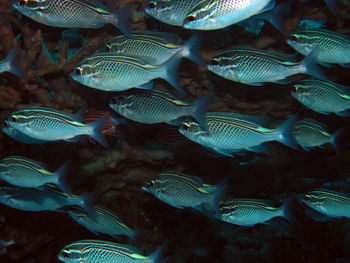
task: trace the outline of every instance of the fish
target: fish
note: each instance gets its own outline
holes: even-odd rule
[[[313,79],[305,79],[300,82],[293,85],[292,96],[305,106],[319,113],[324,114],[329,114],[334,113],[340,116],[345,117],[350,116],[350,88],[330,81],[325,80]]]
[[[110,263],[117,263],[121,262],[126,263],[135,263],[139,262],[150,263],[160,263],[162,255],[162,248],[159,248],[149,256],[142,255],[140,249],[130,246],[107,241],[95,240],[80,240],[72,243],[66,246],[59,252],[58,259],[63,262],[68,263],[78,262],[95,263],[107,262]]]
[[[134,241],[138,232],[134,230],[127,226],[121,218],[114,212],[107,208],[97,204],[94,208],[97,214],[93,216],[79,209],[79,210],[72,207],[68,207],[68,214],[70,217],[81,225],[85,227],[91,232],[96,235],[100,235],[97,233],[107,234],[114,238],[121,235],[123,236],[127,236]]]
[[[19,44],[16,44],[11,50],[4,60],[0,62],[0,73],[5,72],[9,72],[19,77],[26,79],[27,75],[24,69],[21,65],[20,62],[21,62],[20,57],[20,49]]]
[[[12,245],[16,244],[15,240],[13,240],[5,241],[0,239],[0,255],[3,255],[7,253],[7,247]]]
[[[263,50],[244,48],[235,48],[222,51],[215,56],[208,65],[208,70],[218,75],[227,79],[249,85],[257,86],[261,86],[266,82],[271,82],[281,84],[286,84],[290,83],[287,77],[297,74],[305,74],[312,75],[319,78],[324,78],[323,74],[315,63],[313,53],[300,62],[291,62],[291,55],[285,54],[280,54]]]
[[[251,116],[228,112],[206,112],[207,129],[205,129],[192,119],[187,118],[183,120],[182,124],[179,128],[179,132],[189,139],[201,145],[226,156],[233,157],[232,153],[239,154],[240,151],[245,150],[256,152],[266,152],[265,146],[262,144],[271,141],[277,141],[290,147],[296,149],[298,148],[293,133],[294,127],[297,120],[297,115],[294,115],[277,128],[274,129],[265,127],[267,120],[265,117]]]
[[[316,189],[309,192],[301,196],[300,199],[304,204],[320,213],[329,217],[341,218],[345,217],[346,218],[350,218],[350,197],[349,195],[327,189],[321,188],[320,189]]]
[[[109,106],[116,112],[124,117],[134,121],[149,124],[154,124],[163,122],[176,125],[180,123],[178,118],[188,115],[193,116],[198,122],[205,126],[205,112],[208,106],[212,94],[209,94],[191,103],[189,103],[174,96],[170,93],[164,90],[154,88],[150,90],[132,89],[115,97],[110,101]]]
[[[253,226],[257,224],[263,224],[267,222],[276,217],[282,217],[286,219],[290,222],[294,222],[294,218],[291,211],[291,200],[288,200],[282,205],[275,201],[269,200],[249,199],[231,198],[228,200],[224,200],[220,201],[220,214],[219,219],[228,223],[237,225],[246,226]]]
[[[179,39],[179,37],[173,34],[169,33],[149,31],[135,31],[129,36],[121,35],[114,38],[106,45],[106,51],[113,52],[117,54],[138,57],[151,64],[155,65],[159,65],[164,63],[176,54],[178,53],[200,65],[204,65],[204,60],[198,50],[200,45],[201,39],[198,35],[194,35],[182,45],[177,43]]]
[[[288,38],[287,43],[297,51],[302,54],[306,56],[314,52],[315,54],[314,56],[316,61],[322,65],[329,66],[329,64],[339,64],[347,68],[350,68],[350,38],[333,31],[328,30],[318,28],[320,29],[314,29],[304,30],[291,34]]]
[[[214,186],[207,187],[199,177],[191,176],[176,172],[170,171],[168,172],[164,172],[160,174],[154,179],[145,183],[142,188],[143,190],[152,194],[160,200],[176,208],[182,209],[189,207],[201,210],[201,205],[209,203],[214,210],[218,210],[218,203],[225,193],[226,189],[226,186],[224,182]]]
[[[1,126],[2,131],[10,137],[17,141],[27,144],[40,144],[47,143],[50,141],[43,140],[39,140],[31,137],[17,130],[13,127],[11,126],[7,120],[5,120]]]
[[[8,117],[8,124],[20,132],[28,136],[38,140],[49,141],[57,141],[61,140],[73,142],[78,141],[81,135],[88,135],[98,142],[102,145],[108,147],[104,137],[103,132],[104,123],[106,122],[106,117],[89,124],[85,124],[81,122],[80,112],[77,114],[70,114],[52,109],[41,107],[27,107],[14,112]]]
[[[343,128],[332,134],[327,131],[329,129],[325,125],[318,122],[313,119],[309,118],[305,118],[297,121],[295,127],[294,131],[294,135],[298,144],[304,149],[308,151],[317,147],[321,147],[321,149],[324,144],[331,143],[337,151],[339,148],[339,139],[343,133]]]
[[[236,0],[219,0],[215,1],[211,0],[204,0],[196,3],[187,14],[183,22],[183,27],[188,29],[203,30],[214,30],[221,29],[246,20],[254,16],[271,10],[275,8],[275,0],[252,0],[248,1]]]
[[[48,171],[46,164],[20,156],[10,156],[5,158],[0,161],[0,178],[6,181],[12,185],[29,188],[39,188],[46,184],[53,184],[65,192],[69,192],[66,180],[66,175],[67,163],[65,163],[54,172]]]
[[[105,24],[111,23],[122,32],[126,34],[130,33],[130,27],[129,20],[131,12],[129,4],[113,13],[108,8],[98,1],[92,0],[18,0],[13,2],[12,7],[22,14],[39,23],[53,27],[74,28],[100,28]]]
[[[83,60],[73,73],[72,78],[76,81],[86,86],[100,90],[107,91],[121,91],[136,87],[140,88],[149,89],[153,86],[152,80],[158,78],[162,78],[177,89],[181,90],[177,72],[181,57],[181,55],[174,55],[173,59],[167,61],[160,65],[153,65],[137,57],[114,54],[111,52],[106,52],[93,55]]]
[[[145,9],[145,13],[160,21],[170,25],[179,26],[183,27],[183,22],[191,8],[197,3],[202,0],[150,0],[148,4]]]
[[[19,210],[28,211],[52,211],[61,212],[62,207],[71,206],[78,206],[85,210],[93,215],[94,211],[92,205],[92,194],[84,194],[79,196],[68,193],[63,192],[54,186],[48,184],[44,189],[31,188],[27,188],[12,186],[14,187],[0,187],[0,203],[5,205]]]

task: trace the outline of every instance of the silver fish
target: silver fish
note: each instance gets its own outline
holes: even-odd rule
[[[293,90],[291,94],[295,98],[301,103],[305,106],[319,113],[323,114],[327,114],[334,113],[340,116],[346,117],[350,115],[350,88],[335,83],[330,81],[314,79],[306,79],[294,85]]]
[[[231,224],[246,226],[252,226],[260,223],[264,223],[276,217],[284,217],[289,221],[293,221],[291,213],[291,201],[286,201],[282,206],[278,204],[274,201],[267,200],[249,199],[231,199],[229,200],[224,200],[220,202],[220,219]]]
[[[326,189],[316,189],[306,194],[301,197],[301,201],[308,206],[322,214],[326,215],[330,217],[334,217],[338,218],[343,217],[350,218],[350,196],[345,194],[330,190]]]
[[[314,56],[317,61],[322,64],[330,63],[333,64],[340,64],[345,67],[350,67],[350,38],[346,36],[340,34],[336,32],[323,29],[310,29],[301,31],[291,34],[287,41],[287,43],[300,53],[306,56],[314,52],[315,54]]]
[[[272,9],[275,5],[275,0],[251,0],[247,1],[237,0],[204,0],[199,2],[193,6],[186,16],[183,23],[183,27],[188,29],[207,30],[214,30],[223,28],[243,21],[253,16]]]
[[[60,252],[58,256],[59,260],[66,263],[79,263],[83,262],[88,263],[99,263],[103,262],[114,263],[159,263],[161,260],[161,248],[157,249],[155,252],[148,256],[142,255],[139,249],[130,246],[106,241],[94,240],[80,240],[72,243],[64,247]]]
[[[145,12],[156,19],[162,22],[172,25],[178,26],[182,26],[185,18],[187,14],[193,6],[202,0],[150,0],[148,5],[145,9]]]
[[[136,87],[148,89],[152,88],[151,81],[157,78],[163,78],[173,86],[178,89],[180,88],[177,71],[181,56],[182,55],[175,55],[173,59],[167,61],[160,65],[153,65],[139,58],[128,56],[114,54],[110,52],[93,55],[83,60],[75,70],[72,76],[74,80],[86,86],[97,89],[107,91],[121,91]]]
[[[20,49],[18,44],[14,46],[10,52],[3,61],[0,62],[0,73],[5,72],[9,72],[18,76],[22,78],[26,78],[27,76],[23,68],[20,63]]]
[[[271,141],[278,141],[288,146],[296,149],[297,147],[293,132],[295,123],[297,119],[296,115],[293,116],[279,127],[275,129],[265,128],[266,118],[250,116],[227,112],[208,112],[206,114],[208,130],[204,129],[196,122],[190,119],[186,119],[182,122],[182,126],[179,128],[179,132],[189,139],[195,142],[224,155],[232,157],[232,153],[238,152],[243,150],[247,150],[257,152],[261,152],[266,151],[265,147],[261,144]]]
[[[125,8],[118,10],[114,13],[109,10],[100,2],[92,0],[16,0],[12,6],[21,13],[39,23],[55,27],[80,28],[99,28],[108,23],[115,25],[118,29],[124,33],[128,33],[130,30],[129,20],[130,12],[128,4]]]
[[[94,214],[93,208],[91,207],[92,199],[91,195],[89,194],[78,196],[71,194],[65,193],[57,189],[56,187],[48,185],[42,190],[34,188],[10,187],[0,187],[0,203],[11,207],[19,210],[28,211],[60,211],[60,209],[66,206],[78,206],[82,208],[92,214]]]
[[[100,119],[92,123],[85,124],[80,121],[80,116],[42,107],[27,107],[11,114],[8,120],[8,124],[20,132],[34,139],[45,141],[56,141],[60,140],[71,141],[77,141],[81,135],[88,135],[90,136],[101,144],[107,146],[103,133],[104,124],[107,119],[105,118]]]
[[[114,111],[123,116],[134,121],[148,124],[152,124],[165,122],[171,124],[178,124],[178,119],[183,116],[190,115],[197,119],[201,124],[205,126],[205,114],[211,94],[205,96],[195,101],[191,104],[176,97],[164,90],[158,89],[146,90],[132,89],[123,94],[117,96],[112,99],[109,105]]]
[[[291,62],[291,55],[280,54],[262,50],[243,48],[236,48],[234,49],[226,50],[219,53],[213,58],[210,65],[208,65],[208,69],[218,75],[230,80],[240,82],[248,85],[261,86],[265,82],[272,82],[282,84],[290,83],[287,77],[297,74],[307,74],[322,78],[324,77],[314,62],[313,54],[311,54],[302,61],[300,62]]]
[[[156,65],[162,64],[178,53],[183,57],[185,57],[201,65],[203,64],[203,60],[199,52],[200,37],[194,36],[187,41],[182,45],[178,44],[179,37],[173,34],[160,32],[148,31],[135,31],[129,36],[122,35],[114,38],[107,44],[106,49],[109,52],[113,52],[116,54],[138,57],[151,64]]]
[[[66,171],[67,163],[64,164],[54,172],[47,171],[47,165],[43,163],[23,157],[17,156],[11,156],[5,158],[0,161],[0,178],[4,180],[13,185],[17,186],[30,188],[31,187],[35,188],[39,188],[44,185],[49,183],[54,184],[60,188],[63,192],[69,192],[66,180]]]
[[[296,122],[294,131],[294,135],[298,144],[304,149],[308,151],[316,147],[321,147],[327,143],[331,143],[337,151],[339,147],[339,139],[343,131],[344,130],[340,130],[332,134],[327,131],[328,130],[326,126],[310,118],[305,118]]]
[[[127,226],[119,216],[114,212],[105,207],[99,205],[95,205],[94,210],[96,211],[96,215],[90,215],[83,211],[75,209],[71,207],[68,212],[69,216],[81,225],[85,227],[95,235],[99,235],[99,233],[107,234],[114,238],[121,235],[130,237],[134,242],[136,235],[139,233]]]
[[[158,175],[155,179],[145,183],[142,189],[152,194],[162,201],[174,207],[182,209],[186,207],[191,207],[197,209],[203,204],[210,204],[213,209],[217,209],[220,198],[224,195],[226,187],[223,183],[216,186],[211,186],[207,188],[199,177],[190,176],[175,172],[165,172]]]

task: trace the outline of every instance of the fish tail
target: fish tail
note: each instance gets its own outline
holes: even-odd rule
[[[278,5],[274,8],[264,16],[262,17],[272,25],[284,35],[287,35],[287,31],[285,27],[284,18],[289,12],[290,11],[291,3],[292,5],[293,1],[288,1]]]
[[[214,197],[212,202],[212,206],[215,212],[215,215],[219,215],[220,214],[219,207],[219,203],[226,194],[227,188],[228,188],[227,181],[228,180],[227,178],[225,179],[215,186],[215,190],[211,193]]]
[[[279,136],[277,140],[282,143],[294,149],[298,149],[298,146],[293,132],[297,119],[297,114],[294,114],[294,115],[282,124],[277,130],[278,130],[278,134]]]
[[[149,254],[147,262],[152,263],[160,263],[162,262],[161,260],[163,252],[162,254],[163,247],[162,249],[162,247],[158,247],[155,252],[153,252],[150,256]]]
[[[96,216],[96,211],[94,207],[94,202],[95,198],[94,193],[86,193],[88,194],[83,194],[77,198],[81,199],[80,200],[80,205],[89,215]]]
[[[196,34],[197,35],[193,35],[184,45],[184,51],[185,55],[184,56],[201,66],[205,66],[205,64],[206,64],[204,59],[200,52],[199,48],[202,41],[202,37],[200,35]]]
[[[325,76],[322,71],[317,64],[318,50],[314,50],[300,62],[303,67],[303,71],[299,73],[304,73],[320,79],[325,79]]]
[[[181,81],[178,74],[178,70],[181,60],[182,56],[179,51],[172,57],[160,66],[164,69],[162,78],[164,79],[175,88],[180,91],[183,92],[182,88],[181,87]]]
[[[331,138],[331,142],[333,146],[337,152],[339,151],[340,141],[341,138],[344,132],[344,129],[339,129],[339,130],[332,134]]]
[[[131,32],[132,28],[131,27],[130,20],[132,12],[132,3],[130,3],[121,8],[114,12],[112,21],[111,22],[115,27],[119,29],[122,33],[129,36]]]
[[[339,6],[338,0],[325,0],[325,1],[327,5],[331,11],[335,16],[339,16],[340,4]]]
[[[88,124],[88,125],[91,129],[89,134],[91,137],[102,145],[106,147],[108,147],[108,145],[107,143],[103,132],[105,127],[105,123],[109,120],[109,115],[106,116],[94,122]]]
[[[67,175],[67,170],[69,162],[70,161],[67,161],[57,169],[54,173],[57,176],[55,176],[57,179],[57,185],[62,191],[66,193],[70,193],[69,186],[68,188]]]
[[[282,207],[283,214],[282,215],[285,219],[291,223],[293,223],[295,222],[295,218],[293,212],[293,206],[295,198],[293,197],[291,197],[285,201]]]
[[[213,94],[212,92],[200,98],[193,102],[193,105],[192,103],[194,110],[192,114],[191,114],[199,123],[202,127],[206,129],[207,127],[206,119],[206,115],[205,115],[212,98]]]
[[[141,230],[132,230],[128,232],[127,235],[132,241],[135,245],[139,244],[137,243],[137,239],[145,232]]]
[[[16,75],[22,78],[27,78],[26,74],[24,69],[20,63],[21,62],[20,55],[20,51],[19,44],[16,44],[12,49],[8,55],[6,57],[5,61],[2,63],[0,63],[0,69],[4,69],[0,71],[6,71]]]

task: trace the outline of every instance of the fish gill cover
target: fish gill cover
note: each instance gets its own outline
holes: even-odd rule
[[[183,0],[1,0],[0,5],[0,116],[1,120],[0,147],[0,262],[8,263],[17,262],[192,262],[350,262],[349,241],[350,221],[350,118],[350,4],[348,0],[264,0],[246,1],[224,0],[213,1]]]

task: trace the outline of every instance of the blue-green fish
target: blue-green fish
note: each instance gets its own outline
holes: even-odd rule
[[[279,127],[274,129],[265,127],[266,118],[250,116],[227,112],[206,112],[207,128],[206,130],[195,121],[191,119],[187,119],[183,120],[182,125],[179,129],[179,132],[189,139],[210,149],[227,156],[232,156],[232,153],[238,152],[244,150],[258,152],[267,151],[262,144],[271,141],[277,141],[296,149],[297,147],[293,132],[297,117],[295,114]]]
[[[160,65],[154,65],[147,62],[142,59],[136,57],[114,54],[110,52],[93,55],[83,60],[73,73],[72,77],[76,81],[86,86],[100,90],[109,91],[121,91],[136,87],[148,89],[152,88],[152,80],[158,78],[162,78],[178,89],[180,89],[180,85],[177,71],[181,57],[181,55],[176,55],[171,59]]]
[[[301,62],[291,62],[291,55],[281,54],[261,50],[244,48],[235,48],[220,52],[212,59],[208,69],[218,75],[227,79],[249,85],[261,86],[265,82],[272,82],[282,84],[290,83],[287,77],[297,74],[307,74],[322,78],[324,77],[316,66],[312,53]]]
[[[180,117],[189,115],[194,117],[203,125],[205,126],[205,114],[211,94],[207,95],[195,101],[191,104],[174,96],[165,90],[157,89],[145,90],[137,89],[133,89],[113,98],[109,105],[112,109],[122,116],[135,121],[148,124],[153,124],[165,122],[171,124],[178,124]]]
[[[349,37],[340,34],[336,32],[323,29],[310,29],[306,30],[300,31],[290,35],[287,41],[287,43],[300,53],[306,56],[310,54],[314,51],[315,55],[314,56],[316,61],[322,64],[340,64],[345,67],[350,67],[350,41]]]
[[[223,28],[243,21],[253,16],[275,8],[275,0],[251,0],[247,1],[239,0],[204,0],[199,2],[191,8],[183,22],[183,27],[188,29],[207,30],[214,30]]]
[[[11,240],[5,241],[0,239],[0,255],[6,254],[7,252],[7,247],[12,245],[16,244],[15,240]]]
[[[13,185],[17,186],[31,188],[39,188],[46,184],[53,184],[60,188],[63,192],[69,192],[67,185],[66,178],[66,169],[67,163],[64,164],[54,172],[48,171],[46,164],[33,160],[24,157],[16,156],[12,156],[4,158],[0,162],[0,178],[4,180]]]
[[[45,141],[57,141],[61,140],[77,142],[81,135],[88,135],[101,144],[105,146],[107,145],[103,134],[104,123],[106,122],[107,118],[102,118],[92,123],[86,124],[82,123],[79,116],[43,107],[26,107],[11,114],[8,119],[8,124],[20,132],[34,139]]]
[[[130,26],[128,21],[130,14],[129,6],[119,10],[114,13],[109,10],[100,2],[93,0],[16,0],[12,6],[21,13],[39,23],[55,27],[78,28],[99,28],[108,23],[112,24],[124,33],[128,33]]]
[[[343,217],[350,218],[350,196],[342,193],[326,189],[316,189],[306,194],[301,197],[301,201],[311,208],[317,211],[322,214],[326,215],[330,217],[342,218]]]
[[[321,147],[325,144],[329,143],[333,145],[336,150],[338,149],[339,145],[339,139],[343,131],[344,130],[340,130],[332,134],[327,131],[329,129],[325,125],[318,122],[313,119],[309,118],[305,118],[296,122],[294,130],[294,135],[298,144],[307,151],[317,147]]]
[[[105,207],[99,205],[95,205],[94,209],[97,213],[95,215],[91,215],[83,211],[72,208],[74,207],[69,208],[68,213],[72,218],[81,225],[85,227],[95,235],[100,235],[97,233],[107,234],[114,238],[121,235],[123,236],[127,236],[134,241],[137,234],[137,232],[126,225],[120,217],[114,212]]]
[[[43,140],[39,140],[31,137],[17,130],[13,127],[11,126],[7,120],[6,119],[2,125],[2,131],[15,140],[26,144],[38,144],[47,143],[48,141]]]
[[[202,204],[210,204],[213,209],[217,209],[219,200],[225,193],[226,186],[223,183],[216,186],[207,187],[199,177],[190,176],[175,172],[163,172],[156,177],[155,179],[145,183],[142,189],[152,194],[162,201],[174,207],[182,209],[186,207],[191,207],[199,210]]]
[[[148,31],[135,31],[129,36],[121,35],[113,39],[107,44],[106,49],[108,51],[117,54],[138,57],[154,65],[158,65],[162,64],[178,53],[183,57],[185,57],[201,65],[203,64],[203,60],[199,52],[200,37],[194,36],[187,41],[183,45],[179,44],[179,37],[173,34],[160,32]]]
[[[327,114],[334,113],[340,116],[344,116],[345,117],[350,115],[350,88],[335,83],[330,81],[315,79],[306,79],[296,84],[295,83],[292,92],[292,96],[305,106],[319,113],[323,114]]]
[[[90,194],[78,196],[71,194],[65,193],[53,186],[48,185],[41,190],[34,188],[10,187],[0,187],[0,203],[19,210],[28,211],[61,211],[61,208],[68,206],[78,206],[82,208],[90,213],[94,213],[92,206],[91,208],[92,199]]]
[[[145,9],[145,12],[156,19],[162,22],[172,25],[179,26],[183,26],[183,22],[186,16],[192,7],[197,3],[202,0],[150,0],[148,5]]]
[[[9,72],[18,76],[22,78],[26,78],[27,77],[26,74],[21,66],[20,62],[21,62],[19,45],[15,45],[10,52],[3,61],[0,62],[0,73],[5,72]]]
[[[273,218],[278,217],[285,217],[288,221],[292,221],[291,208],[291,201],[289,200],[285,202],[282,206],[276,202],[270,200],[248,199],[244,199],[234,198],[236,199],[224,200],[220,201],[220,212],[219,219],[228,223],[237,225],[246,226],[252,226],[261,223],[265,223]]]
[[[68,263],[113,263],[159,263],[161,259],[161,248],[157,249],[155,252],[148,256],[142,255],[140,249],[130,246],[106,241],[94,240],[80,240],[72,243],[66,246],[59,252],[58,259],[63,262]]]

